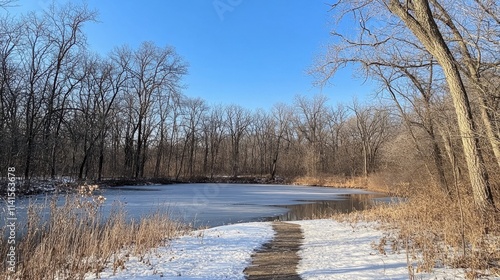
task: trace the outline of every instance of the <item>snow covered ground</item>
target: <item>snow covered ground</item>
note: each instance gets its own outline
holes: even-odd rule
[[[377,230],[377,224],[363,222],[354,224],[342,223],[330,220],[293,221],[301,226],[304,236],[302,248],[299,254],[302,258],[296,271],[305,279],[409,279],[405,251],[398,253],[391,252],[389,243],[385,248],[386,254],[379,253],[377,246],[384,232]],[[463,271],[443,268],[438,268],[431,274],[417,273],[415,279],[465,279]]]
[[[252,252],[263,244],[273,238],[274,234],[270,222],[248,223],[224,226],[197,231],[172,241],[169,246],[155,249],[144,260],[131,256],[125,264],[125,269],[120,271],[113,275],[112,265],[101,274],[102,279],[156,279],[162,277],[169,279],[244,279],[243,269],[250,264]],[[342,223],[331,220],[310,220],[293,222],[301,225],[305,237],[300,253],[302,259],[299,264],[298,271],[303,279],[409,279],[405,252],[381,254],[374,248],[373,244],[378,243],[383,234],[377,227],[376,223],[360,223],[356,224]],[[415,279],[464,279],[463,271],[458,270],[439,268],[432,274],[417,274]],[[85,279],[95,279],[94,275],[90,275]]]
[[[157,279],[161,277],[168,279],[244,279],[243,269],[251,263],[251,254],[263,244],[271,240],[275,234],[270,223],[245,223],[200,230],[174,240],[168,246],[155,249],[142,260],[137,257],[131,256],[125,264],[125,270],[119,271],[114,275],[111,266],[100,275],[102,279]],[[95,279],[95,275],[90,275],[85,279]]]

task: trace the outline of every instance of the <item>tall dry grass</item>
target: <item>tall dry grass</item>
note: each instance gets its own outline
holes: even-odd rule
[[[30,204],[23,236],[18,240],[16,251],[18,259],[17,270],[15,274],[8,274],[5,261],[0,264],[0,279],[83,279],[86,273],[92,273],[98,276],[103,269],[111,265],[116,270],[126,267],[125,259],[128,254],[144,256],[149,249],[162,245],[169,239],[178,235],[186,230],[185,226],[169,218],[168,213],[158,211],[138,220],[130,220],[126,218],[125,211],[121,205],[115,205],[109,215],[103,215],[100,209],[104,198],[91,195],[85,194],[67,196],[63,206],[57,206],[55,199],[45,204],[38,205]],[[3,237],[0,243],[0,252],[4,257],[7,252],[7,240]],[[47,218],[41,213],[48,213]]]
[[[348,177],[346,176],[338,176],[325,175],[316,177],[306,176],[302,176],[294,178],[290,183],[296,185],[317,186],[343,188],[361,189],[379,192],[388,193],[393,192],[387,183],[381,183],[378,179],[383,176],[376,175],[372,175],[368,178],[361,176]]]
[[[385,228],[387,233],[377,247],[382,250],[389,245],[395,252],[406,248],[410,279],[417,273],[431,271],[434,267],[445,266],[465,269],[468,278],[473,279],[486,275],[500,277],[500,212],[493,210],[487,213],[480,213],[476,210],[473,200],[471,190],[464,184],[457,182],[452,187],[452,195],[448,196],[437,186],[429,183],[426,176],[407,178],[411,180],[403,180],[382,174],[372,174],[369,178],[359,177],[326,176],[310,177],[298,177],[291,183],[305,185],[359,188],[387,193],[403,199],[391,205],[384,204],[364,211],[345,214],[335,214],[334,219],[356,222],[362,220],[381,221]],[[497,205],[500,204],[500,187],[495,187],[493,191]],[[494,182],[500,182],[500,176],[498,176]]]
[[[315,177],[309,176],[302,176],[294,178],[290,183],[296,185],[317,186],[327,187],[346,188],[352,188],[359,189],[366,188],[366,179],[362,177],[355,177],[333,176],[328,176],[316,176]]]
[[[381,205],[366,211],[337,216],[336,218],[352,221],[363,220],[372,220],[381,221],[388,234],[381,240],[380,249],[389,242],[394,252],[405,248],[408,260],[410,280],[416,273],[431,271],[435,268],[444,266],[465,269],[468,279],[476,279],[483,276],[500,276],[500,214],[494,211],[480,214],[476,211],[470,192],[463,185],[456,188],[451,198],[434,186],[418,187],[414,188],[408,185],[401,188],[401,196],[407,197],[403,203],[388,205]]]

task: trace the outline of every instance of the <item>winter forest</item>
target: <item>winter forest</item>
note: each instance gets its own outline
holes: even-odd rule
[[[398,268],[402,279],[426,279],[422,273],[449,270],[443,279],[491,279],[500,277],[500,11],[497,0],[349,0],[327,1],[323,16],[328,16],[328,42],[304,71],[314,82],[315,94],[300,93],[275,104],[264,98],[258,101],[264,109],[249,108],[242,104],[214,102],[216,92],[200,86],[210,99],[189,95],[190,69],[204,69],[197,75],[217,85],[206,72],[234,68],[211,64],[223,57],[230,60],[244,55],[253,61],[257,53],[239,35],[258,37],[262,29],[289,15],[296,16],[272,32],[247,42],[284,44],[297,41],[301,45],[277,60],[286,71],[280,85],[288,85],[297,71],[290,62],[308,57],[295,34],[309,35],[312,25],[288,27],[300,18],[313,21],[320,12],[300,1],[288,1],[295,6],[284,12],[280,1],[217,1],[198,1],[195,14],[187,1],[156,1],[165,10],[131,1],[120,16],[134,24],[156,11],[159,19],[152,36],[162,36],[166,17],[184,39],[198,32],[199,27],[212,22],[204,42],[191,50],[200,61],[206,59],[205,42],[216,42],[211,48],[232,47],[237,40],[240,48],[230,56],[223,48],[205,67],[195,68],[176,46],[139,39],[131,44],[115,45],[106,55],[93,49],[87,26],[99,23],[99,12],[84,4],[54,2],[34,12],[0,14],[0,195],[5,203],[0,243],[0,253],[8,258],[0,264],[0,279],[101,279],[101,275],[134,274],[152,273],[154,277],[187,276],[195,267],[211,269],[218,275],[204,279],[247,279],[243,272],[268,262],[268,279],[273,279],[278,266],[293,271],[284,277],[325,273],[328,279],[356,277],[379,271],[372,279],[394,278],[387,273]],[[283,50],[278,46],[252,67],[238,74],[267,90],[258,91],[234,82],[238,89],[266,94],[272,88],[271,59]],[[348,67],[354,78],[374,85],[370,97],[335,103],[334,95],[352,95],[329,87]],[[151,262],[161,248],[170,249],[180,235],[180,247]],[[0,0],[0,9],[7,11],[20,0]],[[225,219],[212,231],[202,227],[220,216]],[[100,9],[115,12],[115,4],[94,1]],[[118,27],[127,40],[138,39],[120,23]],[[299,207],[313,214],[309,217],[289,213]],[[147,214],[141,212],[158,201],[159,211]],[[233,275],[228,275],[223,253],[228,253]],[[249,24],[256,25],[251,34],[240,31]],[[137,25],[139,32],[152,27],[149,22]],[[262,251],[265,261],[249,262]],[[264,24],[254,15],[271,15]],[[211,39],[214,34],[226,39],[223,43]],[[211,214],[197,224],[198,214]],[[170,213],[179,206],[179,219]],[[186,41],[184,50],[198,42]],[[192,212],[192,220],[179,220]],[[179,262],[178,252],[188,258]],[[244,97],[236,90],[233,96]],[[364,255],[368,261],[358,262]]]
[[[331,105],[326,94],[313,96],[297,95],[294,100],[285,100],[268,110],[251,110],[240,105],[222,105],[198,98],[185,96],[183,78],[189,71],[189,63],[177,54],[174,46],[159,46],[152,42],[144,42],[138,47],[118,46],[106,56],[99,56],[87,47],[83,26],[97,20],[97,13],[83,6],[69,4],[53,7],[43,13],[31,13],[21,17],[3,17],[1,22],[0,61],[0,158],[2,169],[15,165],[24,178],[52,178],[69,177],[82,180],[100,180],[108,178],[186,178],[242,175],[280,177],[312,176],[377,177],[385,184],[406,184],[417,181],[437,184],[447,193],[453,193],[451,186],[459,182],[468,182],[491,204],[493,191],[498,192],[500,158],[499,77],[499,27],[498,8],[493,1],[468,1],[475,8],[464,18],[464,11],[453,6],[430,1],[430,5],[415,5],[409,10],[397,1],[391,1],[388,7],[371,0],[371,9],[356,1],[342,1],[333,6],[339,12],[334,15],[339,22],[352,15],[360,24],[359,33],[331,32],[336,41],[316,63],[311,72],[323,84],[340,68],[351,63],[359,65],[360,74],[378,82],[380,89],[371,101]],[[375,13],[387,7],[395,17],[386,17]],[[433,18],[424,13],[426,9],[432,10]]]
[[[95,19],[95,14],[83,7],[66,6],[41,16],[33,14],[21,19],[4,19],[2,26],[2,75],[1,88],[2,166],[18,166],[26,178],[67,176],[82,179],[95,179],[123,177],[183,177],[225,175],[237,176],[241,174],[281,176],[329,174],[356,175],[373,172],[379,167],[382,145],[397,132],[398,121],[391,117],[390,108],[349,104],[332,107],[327,104],[327,96],[299,96],[292,102],[273,105],[272,111],[250,110],[238,105],[223,105],[211,104],[206,100],[184,96],[182,77],[188,73],[188,62],[183,60],[171,46],[158,46],[151,42],[144,42],[137,50],[121,45],[106,57],[99,57],[86,47],[82,26]]]

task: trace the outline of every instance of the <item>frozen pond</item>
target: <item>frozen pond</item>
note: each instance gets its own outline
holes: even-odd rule
[[[167,185],[130,186],[108,188],[100,190],[96,193],[105,197],[106,201],[103,206],[102,210],[108,213],[114,203],[122,204],[130,217],[138,218],[159,209],[167,211],[175,219],[198,226],[215,226],[240,222],[258,221],[278,219],[283,220],[295,220],[315,218],[319,215],[335,212],[347,212],[368,207],[378,200],[384,200],[384,195],[359,190],[301,186],[279,185],[231,184],[173,184]],[[26,198],[19,202],[19,211],[26,202]],[[39,201],[44,201],[46,196],[34,196]],[[63,203],[61,198],[59,203]]]

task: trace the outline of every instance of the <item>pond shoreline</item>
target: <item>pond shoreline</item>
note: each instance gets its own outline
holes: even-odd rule
[[[18,197],[42,194],[57,193],[76,193],[80,187],[84,185],[96,185],[100,188],[109,188],[125,186],[158,185],[184,184],[193,183],[227,183],[250,184],[268,184],[272,185],[283,184],[288,185],[285,179],[270,180],[269,178],[253,177],[230,177],[223,176],[219,177],[199,177],[187,179],[155,178],[118,178],[99,180],[76,180],[67,178],[65,179],[32,179],[28,181],[19,178],[17,181],[16,192],[16,196]],[[7,189],[8,181],[4,180],[0,180],[0,198],[6,198],[8,194]]]
[[[241,222],[276,220],[284,220],[309,219],[338,212],[345,213],[354,209],[359,210],[379,202],[384,195],[359,190],[312,187],[293,185],[233,184],[198,183],[188,183],[184,184],[174,184],[106,187],[100,188],[96,185],[87,185],[86,189],[92,189],[92,193],[79,191],[72,194],[62,193],[52,193],[28,196],[19,199],[20,218],[30,201],[39,204],[44,204],[49,200],[60,206],[65,205],[68,199],[84,197],[90,201],[101,201],[99,209],[105,215],[111,213],[114,207],[122,207],[128,212],[126,219],[137,219],[159,210],[166,211],[171,218],[198,227],[210,227]]]
[[[163,178],[119,178],[105,179],[100,181],[94,180],[76,180],[67,178],[63,179],[32,179],[28,182],[19,178],[17,181],[16,193],[17,197],[51,193],[75,193],[82,185],[96,185],[100,188],[109,188],[125,186],[160,185],[199,183],[238,184],[254,184],[277,185],[299,185],[316,187],[339,188],[357,189],[362,190],[373,191],[390,195],[392,194],[387,190],[369,187],[362,183],[354,186],[352,183],[346,184],[345,181],[361,181],[357,178],[343,178],[336,180],[338,182],[325,181],[320,178],[316,178],[310,182],[301,180],[303,178],[289,178],[277,177],[273,179],[268,176],[261,177],[257,176],[240,176],[236,177],[230,176],[223,176],[211,177],[199,176],[197,177],[181,179]],[[7,198],[7,181],[1,179],[0,184],[0,198]]]

